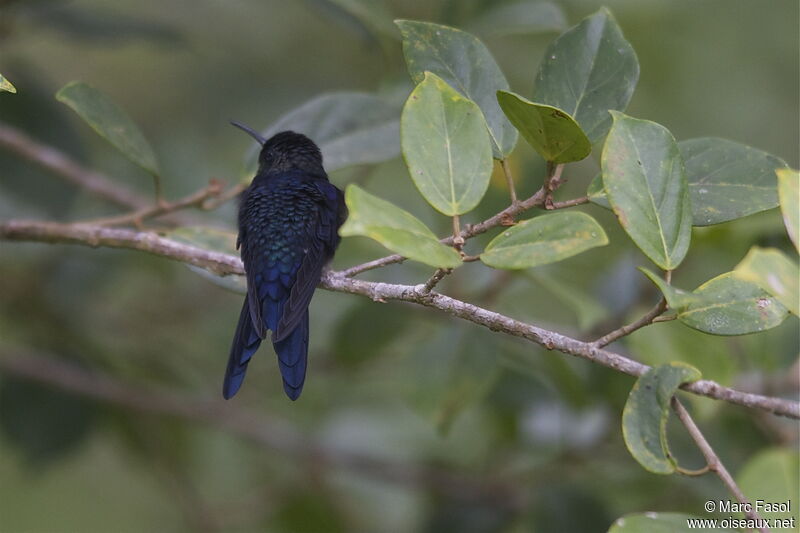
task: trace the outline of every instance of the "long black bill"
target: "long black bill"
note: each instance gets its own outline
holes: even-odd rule
[[[260,133],[249,127],[237,121],[230,121],[230,124],[244,131],[254,138],[258,142],[263,146],[265,144],[266,140]]]

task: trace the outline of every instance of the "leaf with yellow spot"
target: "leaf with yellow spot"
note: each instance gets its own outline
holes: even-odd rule
[[[483,262],[492,267],[506,269],[524,269],[560,261],[592,248],[608,244],[608,239],[603,229],[596,220],[587,214],[580,212],[563,212],[544,215],[521,222],[503,232],[490,242],[480,257]]]

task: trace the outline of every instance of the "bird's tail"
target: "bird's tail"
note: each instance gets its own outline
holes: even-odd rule
[[[293,331],[278,342],[272,342],[277,355],[285,392],[291,400],[296,400],[301,394],[305,379],[307,363],[309,328],[309,316],[307,308],[303,316]]]
[[[253,326],[247,297],[246,296],[240,315],[239,320],[232,344],[223,385],[223,398],[228,399],[235,395],[243,383],[249,361],[260,345],[261,339]]]

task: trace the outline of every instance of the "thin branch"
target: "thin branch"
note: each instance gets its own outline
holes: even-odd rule
[[[116,183],[105,175],[86,168],[61,151],[36,141],[21,131],[5,123],[0,122],[0,146],[60,176],[70,183],[79,187],[96,196],[121,207],[139,209],[146,208],[152,204],[151,200]]]
[[[746,517],[758,524],[757,529],[763,533],[768,533],[769,529],[762,524],[766,523],[756,512],[721,461],[701,432],[688,412],[676,396],[672,397],[671,406],[701,451],[707,463],[708,470],[715,473],[727,488],[744,507]]]
[[[430,293],[437,284],[447,275],[452,272],[452,269],[443,269],[441,268],[436,270],[432,277],[425,283],[422,289],[422,293]]]
[[[545,205],[546,192],[544,186],[525,201],[516,201],[511,205],[493,216],[479,223],[466,226],[461,232],[461,236],[465,241],[475,236],[479,235],[496,227],[513,225],[516,217],[520,214],[535,207],[541,207]],[[394,254],[353,266],[342,271],[345,277],[353,277],[364,272],[393,264],[401,263],[407,259],[403,255]],[[552,203],[550,209],[561,209],[589,203],[589,198],[585,196],[565,201]],[[452,235],[439,240],[444,244],[453,246],[454,240]],[[551,178],[560,183],[560,176],[563,165],[558,165],[554,168],[557,172],[557,176]]]
[[[463,252],[463,246],[465,242],[465,238],[461,235],[460,220],[459,215],[453,215],[452,220],[453,234],[452,239],[453,247],[462,254]]]
[[[541,189],[527,199],[510,206],[480,223],[466,226],[461,232],[461,236],[466,240],[496,227],[513,225],[515,217],[521,213],[534,207],[541,206],[544,198],[544,193]],[[342,274],[347,277],[352,277],[367,271],[402,262],[407,258],[398,254],[394,254],[342,270]],[[449,236],[440,240],[444,244],[453,245],[453,237]]]
[[[151,206],[143,208],[128,214],[97,219],[85,223],[89,224],[108,226],[135,224],[138,228],[143,220],[160,216],[190,207],[205,208],[205,202],[209,199],[219,196],[222,190],[222,184],[217,180],[212,179],[206,187],[181,199],[171,202],[163,201]]]
[[[507,157],[501,160],[501,166],[509,189],[511,204],[512,205],[516,204],[518,201],[515,188],[515,184]]]
[[[201,206],[205,210],[213,210],[217,208],[240,195],[245,190],[249,184],[245,183],[238,183],[227,190],[214,199],[210,199]]]
[[[547,171],[543,185],[544,193],[544,209],[551,210],[555,208],[552,196],[554,191],[563,183],[560,177],[564,167],[564,164],[558,164],[548,161],[546,165]]]
[[[586,204],[590,202],[588,196],[583,196],[576,198],[559,202],[554,202],[551,207],[552,210],[554,210],[566,208]]]
[[[522,506],[524,495],[518,489],[518,484],[496,479],[481,479],[428,465],[423,466],[375,457],[359,452],[327,447],[295,428],[292,424],[274,417],[246,410],[231,402],[182,395],[170,390],[126,384],[110,376],[87,370],[57,358],[15,348],[3,347],[0,351],[0,371],[22,378],[53,386],[70,393],[101,401],[140,413],[173,417],[218,428],[269,449],[276,450],[288,456],[330,467],[343,468],[367,476],[402,485],[413,485],[421,483],[446,491],[494,499],[499,495],[507,499],[503,504],[514,509]]]
[[[655,319],[664,313],[667,308],[667,301],[662,297],[654,307],[639,319],[629,324],[623,326],[611,332],[596,340],[593,344],[599,347],[603,347],[641,328],[653,323]]]
[[[4,148],[48,170],[74,185],[99,198],[121,207],[136,210],[136,215],[143,212],[150,216],[157,216],[170,213],[181,208],[164,210],[164,202],[150,199],[120,184],[103,174],[85,167],[63,152],[35,140],[20,130],[0,120],[0,148]],[[195,222],[184,214],[171,214],[175,222],[190,223]],[[157,194],[160,194],[160,185],[157,180]],[[123,215],[119,218],[128,218],[132,215]]]
[[[495,331],[526,339],[549,349],[580,357],[623,373],[638,377],[645,373],[650,367],[619,354],[599,348],[593,344],[568,337],[435,292],[424,293],[419,286],[371,282],[349,278],[342,272],[325,272],[319,285],[324,289],[365,296],[375,300],[393,300],[410,302],[436,309]],[[35,222],[10,221],[0,225],[0,240],[33,241],[135,249],[198,266],[220,275],[243,274],[242,262],[235,256],[206,250],[173,241],[155,234],[130,230],[79,225],[69,225]],[[792,418],[800,419],[800,403],[789,400],[738,391],[708,380],[701,380],[682,386],[684,390],[700,395]]]

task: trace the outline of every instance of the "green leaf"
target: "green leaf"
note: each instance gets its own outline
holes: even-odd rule
[[[491,241],[481,255],[481,260],[486,264],[495,268],[512,269],[520,269],[529,268],[559,261],[595,247],[606,245],[608,240],[603,228],[590,216],[582,212],[572,211],[544,215],[523,221],[505,230]]]
[[[607,533],[683,533],[687,531],[688,525],[688,520],[701,520],[703,518],[685,514],[669,512],[646,512],[642,513],[629,514],[619,518],[613,523]],[[733,530],[727,529],[715,529],[713,531],[723,533],[733,533]]]
[[[6,78],[0,73],[0,91],[4,91],[12,93],[16,93],[17,91],[13,84]]]
[[[493,166],[490,145],[485,121],[478,106],[457,92],[435,74],[427,73],[424,80],[413,90],[404,107],[401,118],[401,142],[403,155],[412,178],[423,197],[436,209],[448,216],[464,214],[477,206],[488,188]]]
[[[737,278],[753,283],[773,297],[795,315],[800,315],[800,303],[797,298],[800,293],[800,270],[797,263],[788,257],[781,251],[773,248],[767,249],[756,247],[752,247],[744,259],[736,266],[734,273]]]
[[[322,95],[312,99],[284,115],[262,132],[266,139],[281,131],[290,130],[305,134],[320,147],[326,171],[331,172],[350,166],[383,162],[399,155],[399,108],[372,94],[355,92],[342,92]],[[245,157],[246,174],[249,178],[255,173],[260,145],[254,143]]]
[[[100,91],[82,82],[70,82],[56,93],[56,99],[71,108],[100,135],[107,140],[133,162],[140,166],[153,175],[159,175],[159,169],[154,152],[142,133],[129,116],[106,95]]]
[[[598,172],[591,181],[587,189],[587,196],[591,202],[604,208],[611,209],[611,206],[608,201],[605,191],[601,172]]]
[[[639,76],[639,66],[634,50],[624,37],[614,18],[605,7],[565,32],[549,45],[536,77],[533,100],[565,111],[574,117],[592,143],[599,141],[607,132],[612,123],[607,110],[624,110],[631,98]]]
[[[535,103],[513,93],[505,91],[498,91],[497,98],[501,108],[511,122],[534,149],[547,161],[555,163],[565,163],[582,160],[591,153],[591,144],[579,125],[566,113],[554,107]]]
[[[798,252],[800,252],[800,172],[786,168],[775,170],[778,178],[778,190],[779,200],[784,221],[787,231]]]
[[[652,261],[665,270],[673,270],[681,263],[689,247],[691,236],[691,209],[686,177],[681,156],[673,137],[666,128],[653,122],[631,118],[621,113],[612,111],[614,122],[605,144],[602,155],[602,180],[609,201],[622,226],[635,243]]]
[[[439,268],[455,268],[462,264],[460,256],[454,249],[440,243],[432,231],[413,215],[402,209],[365,191],[356,185],[352,184],[346,188],[345,197],[350,216],[340,230],[341,236],[364,236],[374,239],[392,251],[414,260]]]
[[[800,469],[800,456],[796,449],[780,448],[764,449],[754,456],[741,468],[736,477],[737,484],[748,499],[754,506],[758,506],[757,501],[772,504],[791,502],[789,511],[782,511],[776,507],[767,510],[761,506],[755,509],[762,518],[772,520],[791,520],[794,516],[794,524],[800,523],[800,510],[797,504],[797,499],[800,492],[800,479],[797,474]],[[774,526],[773,531],[779,530]]]
[[[777,300],[773,298],[755,283],[739,278],[737,272],[729,272],[713,278],[690,293],[674,288],[649,271],[640,268],[658,287],[664,295],[671,309],[677,312],[677,318],[686,325],[704,332],[716,335],[740,335],[763,331],[777,326],[787,317],[787,309]]]
[[[499,67],[485,45],[473,35],[451,27],[425,22],[395,20],[403,39],[403,51],[409,73],[416,84],[421,83],[428,71],[434,73],[464,96],[479,105],[488,125],[494,158],[502,159],[512,152],[517,140],[517,132],[504,116],[496,100],[496,91],[509,89],[509,85]]]
[[[776,189],[775,168],[787,166],[782,160],[763,151],[732,141],[716,138],[699,138],[681,141],[678,145],[684,160],[691,198],[693,225],[704,226],[721,223],[775,207],[779,203]]]
[[[730,353],[730,343],[724,338],[707,334],[684,325],[675,320],[640,329],[625,337],[625,346],[636,360],[651,366],[656,366],[674,361],[679,361],[690,365],[701,371],[705,379],[712,380],[726,386],[732,386],[739,371],[739,360]],[[700,419],[707,420],[723,406],[717,401],[693,395],[685,399],[692,404],[694,414]],[[630,316],[633,320],[639,316]]]
[[[701,379],[700,371],[689,365],[678,362],[671,363],[652,368],[639,378],[630,393],[623,411],[622,422],[623,436],[627,447],[632,456],[648,471],[660,474],[670,474],[675,472],[677,464],[670,453],[667,440],[666,427],[670,409],[670,400],[681,384]]]
[[[658,275],[644,267],[638,267],[636,268],[651,280],[662,293],[668,304],[669,308],[675,310],[679,310],[684,308],[694,301],[693,296],[689,293],[680,289],[675,288]]]
[[[529,35],[553,31],[562,31],[566,26],[566,18],[562,8],[553,2],[534,0],[522,0],[512,3],[507,3],[489,7],[480,17],[474,27],[477,31],[490,35]]]

